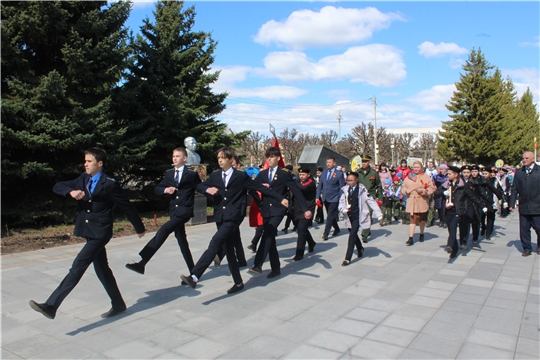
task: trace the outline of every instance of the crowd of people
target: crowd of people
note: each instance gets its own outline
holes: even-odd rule
[[[248,272],[256,275],[261,274],[264,262],[269,258],[271,270],[267,277],[271,279],[281,275],[281,267],[276,242],[278,227],[287,215],[289,224],[285,224],[284,233],[292,223],[298,235],[294,261],[302,261],[306,251],[313,252],[317,243],[309,232],[314,220],[320,224],[324,223],[324,209],[327,217],[322,236],[323,241],[341,234],[340,222],[348,229],[348,241],[342,266],[350,266],[355,247],[359,259],[364,253],[363,243],[370,241],[372,218],[377,218],[380,227],[400,223],[410,226],[406,246],[413,246],[415,231],[419,228],[418,242],[424,242],[424,230],[438,221],[440,227],[448,228],[447,253],[455,259],[460,249],[468,249],[468,239],[472,228],[472,242],[476,243],[481,235],[492,238],[496,212],[503,218],[519,204],[520,220],[520,235],[524,257],[532,254],[530,228],[534,229],[540,239],[540,168],[529,151],[523,155],[522,168],[513,169],[464,165],[460,167],[442,164],[437,168],[432,160],[425,168],[420,161],[414,161],[410,168],[404,159],[398,168],[388,167],[384,162],[375,167],[370,156],[362,156],[362,165],[350,172],[338,165],[333,157],[326,158],[326,169],[318,168],[314,177],[308,167],[300,167],[294,175],[292,166],[281,167],[282,157],[279,147],[267,148],[265,168],[253,179],[240,169],[240,161],[233,148],[225,147],[217,151],[218,169],[202,182],[197,173],[186,165],[188,154],[185,148],[175,148],[172,153],[173,168],[167,171],[163,179],[155,188],[156,195],[170,197],[169,209],[170,219],[140,251],[141,261],[126,264],[126,268],[143,275],[146,265],[173,232],[189,271],[189,275],[181,275],[182,284],[195,288],[212,262],[217,265],[226,257],[234,283],[227,293],[233,294],[243,289],[244,285],[239,269],[248,265],[241,240],[240,225],[246,217],[249,193],[255,202],[250,209],[250,216],[256,206],[260,211],[260,223],[256,224],[255,236],[247,248],[256,253],[253,265]],[[101,316],[107,318],[123,313],[126,308],[108,261],[105,247],[112,237],[113,207],[118,206],[132,223],[139,237],[145,236],[145,228],[136,210],[116,181],[102,172],[107,153],[101,148],[91,148],[85,151],[85,172],[76,179],[56,184],[53,190],[58,195],[72,198],[78,202],[77,217],[74,234],[85,238],[86,242],[65,278],[44,303],[30,301],[30,307],[50,319],[55,318],[58,307],[77,284],[91,263],[110,298],[113,307]],[[216,230],[202,256],[195,262],[192,256],[185,230],[185,223],[193,216],[195,191],[213,199]]]

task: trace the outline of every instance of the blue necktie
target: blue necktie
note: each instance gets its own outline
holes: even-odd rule
[[[223,182],[225,188],[226,186],[226,181],[227,175],[224,171],[223,176]]]
[[[177,168],[175,176],[175,179],[174,179],[177,186],[178,186],[179,182],[179,171]]]
[[[269,173],[269,183],[271,184],[273,179],[272,172],[273,174],[273,170],[274,169],[270,168]]]
[[[93,182],[94,180],[90,178],[87,185],[87,189],[89,194],[91,195],[92,193],[92,188]]]
[[[332,172],[331,170],[328,170],[327,176],[327,180],[329,180]]]

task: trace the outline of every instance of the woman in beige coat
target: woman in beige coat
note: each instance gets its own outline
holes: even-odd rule
[[[424,242],[424,231],[427,220],[427,216],[429,209],[429,197],[435,192],[436,188],[429,176],[423,172],[423,164],[419,161],[414,161],[411,173],[404,179],[402,190],[403,195],[407,196],[406,208],[406,212],[410,214],[410,221],[409,238],[406,243],[409,246],[413,245],[414,241],[413,240],[414,233],[417,223],[420,227],[420,234],[419,241]]]

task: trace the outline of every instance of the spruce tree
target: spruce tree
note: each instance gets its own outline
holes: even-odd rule
[[[129,15],[130,3],[117,2],[107,6],[107,1],[69,1],[41,2],[1,2],[2,52],[2,146],[2,222],[11,226],[26,223],[39,223],[56,219],[66,208],[66,203],[53,195],[51,189],[55,182],[75,177],[83,171],[83,149],[92,146],[101,146],[110,152],[118,143],[124,132],[115,126],[111,100],[111,90],[118,82],[128,54],[124,24]]]
[[[126,171],[138,177],[137,181],[149,186],[160,178],[166,168],[170,166],[170,157],[173,149],[184,145],[184,139],[189,136],[195,137],[198,144],[197,152],[201,155],[201,162],[215,164],[215,152],[219,147],[233,144],[236,139],[248,134],[244,133],[236,135],[226,134],[226,125],[215,120],[215,116],[223,111],[226,93],[214,94],[210,86],[217,81],[219,73],[210,71],[214,59],[213,54],[217,44],[211,37],[209,33],[193,30],[196,14],[194,6],[184,9],[183,1],[159,1],[153,13],[155,18],[154,22],[146,18],[140,29],[141,34],[132,40],[133,56],[122,87],[117,91],[119,119],[128,125],[128,137],[137,144],[144,144],[149,150],[142,164],[137,162],[126,162]]]
[[[498,141],[499,136],[497,129],[500,119],[500,110],[501,102],[500,95],[501,83],[500,74],[497,70],[493,76],[490,71],[494,68],[485,58],[480,49],[477,51],[473,49],[463,67],[465,73],[460,75],[460,81],[456,83],[456,90],[446,106],[451,113],[449,121],[443,121],[442,125],[443,131],[439,132],[439,143],[437,149],[439,155],[448,161],[456,160],[470,163],[477,162],[483,164],[488,164],[496,158],[493,147],[493,143]]]

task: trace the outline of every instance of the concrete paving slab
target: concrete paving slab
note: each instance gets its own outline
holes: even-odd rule
[[[61,306],[54,321],[46,319],[28,307],[28,300],[44,301],[64,277],[82,244],[1,256],[2,289],[2,359],[34,358],[250,358],[329,358],[419,359],[424,358],[538,358],[540,310],[539,256],[520,257],[518,217],[513,213],[503,221],[497,219],[497,235],[489,242],[484,241],[450,261],[444,250],[447,230],[437,227],[427,228],[426,241],[407,248],[403,242],[408,236],[408,226],[392,225],[380,229],[376,225],[363,257],[347,267],[341,267],[347,239],[345,232],[326,241],[321,241],[322,227],[311,228],[311,232],[318,243],[315,251],[296,263],[290,260],[294,254],[296,234],[278,235],[277,242],[283,274],[271,282],[266,277],[270,265],[265,262],[262,275],[252,276],[246,271],[253,263],[254,254],[246,250],[249,266],[241,271],[246,286],[245,290],[232,296],[225,293],[233,284],[226,263],[219,267],[210,266],[195,290],[180,284],[180,274],[188,274],[174,237],[170,238],[147,266],[145,276],[126,270],[124,264],[138,259],[138,253],[153,234],[149,234],[142,240],[134,236],[112,240],[108,248],[109,261],[128,307],[126,312],[115,318],[101,319],[100,314],[110,309],[109,299],[91,268]],[[187,227],[188,240],[195,259],[202,254],[215,230],[215,223]],[[254,232],[246,223],[240,227],[244,241],[250,239]]]

